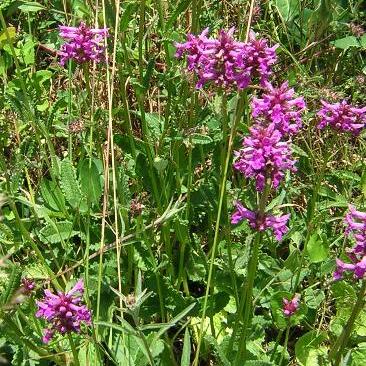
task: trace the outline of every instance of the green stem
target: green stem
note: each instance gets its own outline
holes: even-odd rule
[[[262,239],[263,233],[261,232],[257,232],[251,254],[248,267],[248,278],[246,282],[245,286],[243,286],[243,297],[245,302],[243,322],[242,331],[239,343],[239,348],[235,360],[234,365],[243,365],[245,361],[246,355],[246,343],[248,331],[249,330],[252,317],[253,309],[253,303],[252,299],[253,295],[253,287],[258,265],[259,254],[259,250]],[[245,358],[243,363],[242,355]]]
[[[78,355],[73,339],[71,334],[68,334],[68,338],[70,346],[72,351],[73,357],[73,364],[76,366],[80,366]]]
[[[194,361],[192,366],[198,366],[200,350],[204,329],[204,323],[206,315],[208,297],[210,292],[213,273],[214,262],[218,243],[220,228],[220,224],[224,198],[226,191],[226,184],[228,169],[231,158],[232,149],[235,135],[236,134],[237,126],[243,114],[244,106],[247,105],[247,96],[245,91],[239,96],[234,120],[232,124],[227,149],[225,164],[224,168],[221,174],[221,181],[219,197],[219,201],[212,248],[206,289],[204,300],[203,309],[197,343],[197,348]]]
[[[365,304],[366,286],[366,281],[363,280],[361,288],[358,295],[357,300],[353,308],[350,316],[347,322],[343,329],[341,334],[331,349],[329,353],[329,359],[331,362],[334,358],[334,366],[340,365],[340,361],[342,356],[343,351],[346,346],[354,326],[354,324],[359,314],[363,308]]]
[[[270,360],[271,363],[274,359],[277,349],[283,333],[283,330],[281,329],[278,334],[276,338],[275,344],[274,346]]]
[[[285,337],[285,342],[282,350],[281,355],[280,361],[278,365],[281,366],[283,361],[284,355],[287,348],[289,336],[290,326],[290,319],[288,319],[287,322],[288,323],[287,325]]]

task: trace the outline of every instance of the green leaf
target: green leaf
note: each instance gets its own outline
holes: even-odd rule
[[[78,234],[78,232],[72,230],[73,226],[73,223],[68,221],[61,221],[54,224],[48,224],[40,230],[39,235],[41,241],[47,244],[52,243],[50,244],[61,242],[69,239],[69,238]]]
[[[72,164],[68,159],[64,159],[61,163],[61,187],[67,201],[73,208],[78,208],[80,205],[82,199],[81,192],[79,187],[79,183],[76,178],[76,174],[75,169]]]
[[[164,121],[158,113],[146,113],[145,116],[146,122],[149,129],[150,137],[153,141],[155,143],[159,140],[163,131],[164,127]]]
[[[329,252],[329,248],[326,241],[321,238],[318,233],[313,233],[315,234],[312,234],[308,242],[307,247],[307,251],[311,262],[314,263],[318,263],[323,261],[328,258]]]
[[[53,181],[44,178],[41,183],[40,187],[40,191],[45,204],[51,209],[55,211],[63,211],[63,210],[65,206],[65,200],[61,190],[60,189]]]
[[[359,47],[361,46],[360,43],[356,37],[352,36],[348,36],[343,38],[335,40],[333,43],[333,45],[337,48],[343,49],[346,50],[351,47]]]
[[[80,183],[81,187],[81,191],[82,195],[86,197],[88,201],[89,201],[95,204],[99,203],[102,193],[102,186],[101,177],[99,173],[98,169],[94,161],[87,160],[83,160],[80,165],[79,170]]]
[[[181,0],[174,11],[173,12],[168,21],[166,25],[166,30],[169,30],[174,24],[178,17],[186,11],[190,4],[192,0]]]
[[[321,365],[321,358],[326,355],[326,348],[320,346],[326,339],[327,341],[327,336],[325,332],[320,332],[313,330],[300,337],[295,346],[295,353],[297,358],[301,365],[310,366],[314,366]]]
[[[277,9],[281,16],[285,21],[288,21],[299,13],[300,5],[300,1],[298,0],[276,0],[276,5]]]
[[[191,135],[191,142],[195,145],[202,145],[209,144],[214,141],[212,139],[210,136],[196,133],[195,133]]]
[[[5,30],[1,32],[0,33],[0,48],[1,50],[4,46],[4,45],[8,43],[7,35]],[[10,41],[13,43],[15,39],[16,35],[16,28],[14,27],[8,27],[7,30]]]
[[[35,49],[35,44],[32,38],[28,37],[21,49],[22,57],[23,55],[23,60],[26,65],[29,65],[34,64],[35,60],[35,54],[34,47]]]
[[[181,366],[189,366],[190,364],[191,346],[191,340],[189,331],[188,326],[185,330],[184,341],[183,345],[183,349],[181,359]]]
[[[37,2],[23,2],[21,6],[20,4],[18,7],[21,11],[28,12],[36,12],[47,9],[44,6]]]
[[[366,34],[364,34],[360,37],[359,41],[361,45],[365,50],[366,48]]]
[[[126,31],[134,13],[135,12],[137,7],[137,3],[133,2],[129,2],[123,12],[120,23],[120,32],[124,32]]]

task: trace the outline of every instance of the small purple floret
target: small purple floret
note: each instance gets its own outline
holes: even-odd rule
[[[338,131],[343,132],[350,132],[354,135],[357,136],[362,130],[366,125],[366,107],[360,108],[355,107],[347,103],[347,101],[343,100],[344,101],[333,104],[328,103],[322,100],[321,102],[323,106],[317,114],[319,118],[318,128],[322,129],[329,126]]]
[[[243,143],[243,148],[236,152],[235,151],[236,159],[234,163],[234,168],[243,173],[248,178],[254,178],[256,181],[256,190],[263,191],[266,179],[271,178],[271,182],[274,188],[277,188],[284,176],[287,170],[296,171],[295,162],[292,157],[292,153],[289,141],[282,141],[281,138],[283,137],[280,131],[276,129],[274,124],[272,123],[267,126],[258,124],[250,129],[250,135],[244,138]]]
[[[105,49],[104,42],[105,38],[108,37],[108,28],[97,29],[89,28],[82,21],[78,27],[59,26],[60,36],[61,37],[66,40],[58,53],[61,57],[60,64],[63,65],[69,60],[73,60],[79,64],[91,61],[99,62],[104,61],[104,53]]]
[[[89,325],[91,324],[91,312],[82,302],[82,297],[84,290],[83,280],[79,280],[73,288],[68,293],[59,292],[55,295],[49,290],[44,291],[45,296],[41,301],[37,301],[38,310],[35,317],[44,318],[50,325],[44,330],[43,342],[48,343],[56,332],[63,334],[74,332],[79,333],[81,328],[80,329],[82,323]]]
[[[300,297],[300,295],[296,294],[292,300],[289,300],[285,298],[283,298],[283,312],[286,317],[290,317],[295,314],[299,307]]]
[[[232,224],[236,224],[244,220],[248,221],[251,228],[258,231],[263,231],[267,229],[271,229],[274,233],[277,240],[281,241],[284,234],[286,234],[288,230],[287,224],[290,214],[282,215],[280,216],[266,215],[262,218],[260,218],[257,212],[254,212],[244,207],[238,200],[235,204],[236,211],[232,214],[231,221]]]

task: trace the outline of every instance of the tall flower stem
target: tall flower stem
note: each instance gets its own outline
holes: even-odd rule
[[[208,276],[201,320],[197,344],[197,348],[194,361],[192,366],[198,366],[200,350],[204,329],[204,323],[206,315],[208,297],[210,292],[213,274],[214,263],[219,236],[221,217],[226,188],[227,174],[232,152],[233,142],[236,134],[237,126],[242,117],[245,106],[248,105],[246,92],[245,91],[240,94],[238,100],[234,120],[232,123],[227,148],[224,168],[223,168],[221,176],[221,183],[220,187],[218,208],[215,229],[213,244],[211,249],[211,253]]]
[[[334,366],[340,365],[340,363],[343,351],[346,346],[354,326],[354,324],[359,314],[363,308],[365,304],[366,286],[366,281],[363,280],[361,288],[358,295],[357,300],[353,308],[350,316],[346,324],[343,329],[341,334],[331,349],[328,356],[330,361],[334,360]]]
[[[239,329],[239,324],[241,319],[241,315],[244,309],[242,330],[239,343],[239,348],[235,360],[234,365],[240,365],[243,356],[245,362],[246,352],[246,343],[248,330],[250,327],[253,314],[253,291],[254,281],[258,267],[259,251],[263,236],[263,232],[259,231],[256,234],[253,246],[250,253],[246,283],[243,285],[241,303],[238,310],[236,321],[230,343],[229,351],[231,352],[233,344],[235,340],[236,333],[236,329]],[[270,191],[271,186],[271,182],[267,179],[265,187],[258,204],[258,216],[260,220],[264,217],[265,209]]]

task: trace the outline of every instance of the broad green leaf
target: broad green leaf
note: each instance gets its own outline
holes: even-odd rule
[[[83,196],[87,198],[91,202],[95,204],[99,203],[102,193],[102,184],[100,175],[97,167],[93,160],[91,161],[87,160],[83,160],[80,165],[79,169],[79,173],[81,192]]]
[[[48,224],[40,230],[39,235],[41,241],[48,244],[51,243],[51,244],[61,242],[67,240],[71,237],[77,235],[78,233],[77,231],[73,231],[73,226],[72,222],[66,221],[61,221],[54,224],[55,225]]]
[[[65,206],[65,200],[61,190],[60,189],[53,181],[44,178],[41,183],[40,187],[40,191],[45,204],[51,209],[55,211],[63,211],[63,210]]]
[[[45,9],[45,7],[44,6],[37,2],[23,2],[22,4],[17,7],[22,11],[27,12],[37,12]]]
[[[1,50],[4,46],[4,45],[8,43],[8,40],[7,35],[5,30],[0,32],[0,48]],[[11,42],[14,42],[16,35],[16,28],[14,27],[8,27],[7,30],[9,38]]]
[[[33,42],[32,38],[28,37],[24,44],[21,48],[21,52],[23,57],[23,60],[26,65],[29,65],[34,64],[35,60],[35,50],[34,52],[35,45],[34,40]]]
[[[314,263],[318,263],[324,261],[328,256],[329,252],[329,248],[325,240],[321,240],[323,239],[317,234],[319,233],[316,233],[312,234],[307,244],[307,251],[311,262]]]
[[[318,332],[315,330],[313,330],[300,337],[295,346],[295,353],[297,358],[301,365],[308,366],[312,366],[321,365],[321,359],[324,355],[324,348],[320,347],[322,343],[327,340],[327,336],[325,332]]]
[[[346,50],[351,47],[359,47],[361,46],[360,43],[356,37],[352,36],[348,36],[343,38],[335,40],[333,43],[336,48],[338,48]]]
[[[289,21],[292,18],[299,13],[300,5],[300,0],[276,0],[276,5],[277,9],[282,17],[285,21]]]
[[[186,326],[184,338],[183,349],[181,359],[181,366],[190,366],[191,345],[191,339],[188,326],[187,328]]]
[[[121,17],[120,26],[120,32],[124,32],[127,30],[129,23],[131,20],[138,4],[134,2],[129,2],[126,7],[123,11],[123,13]]]

